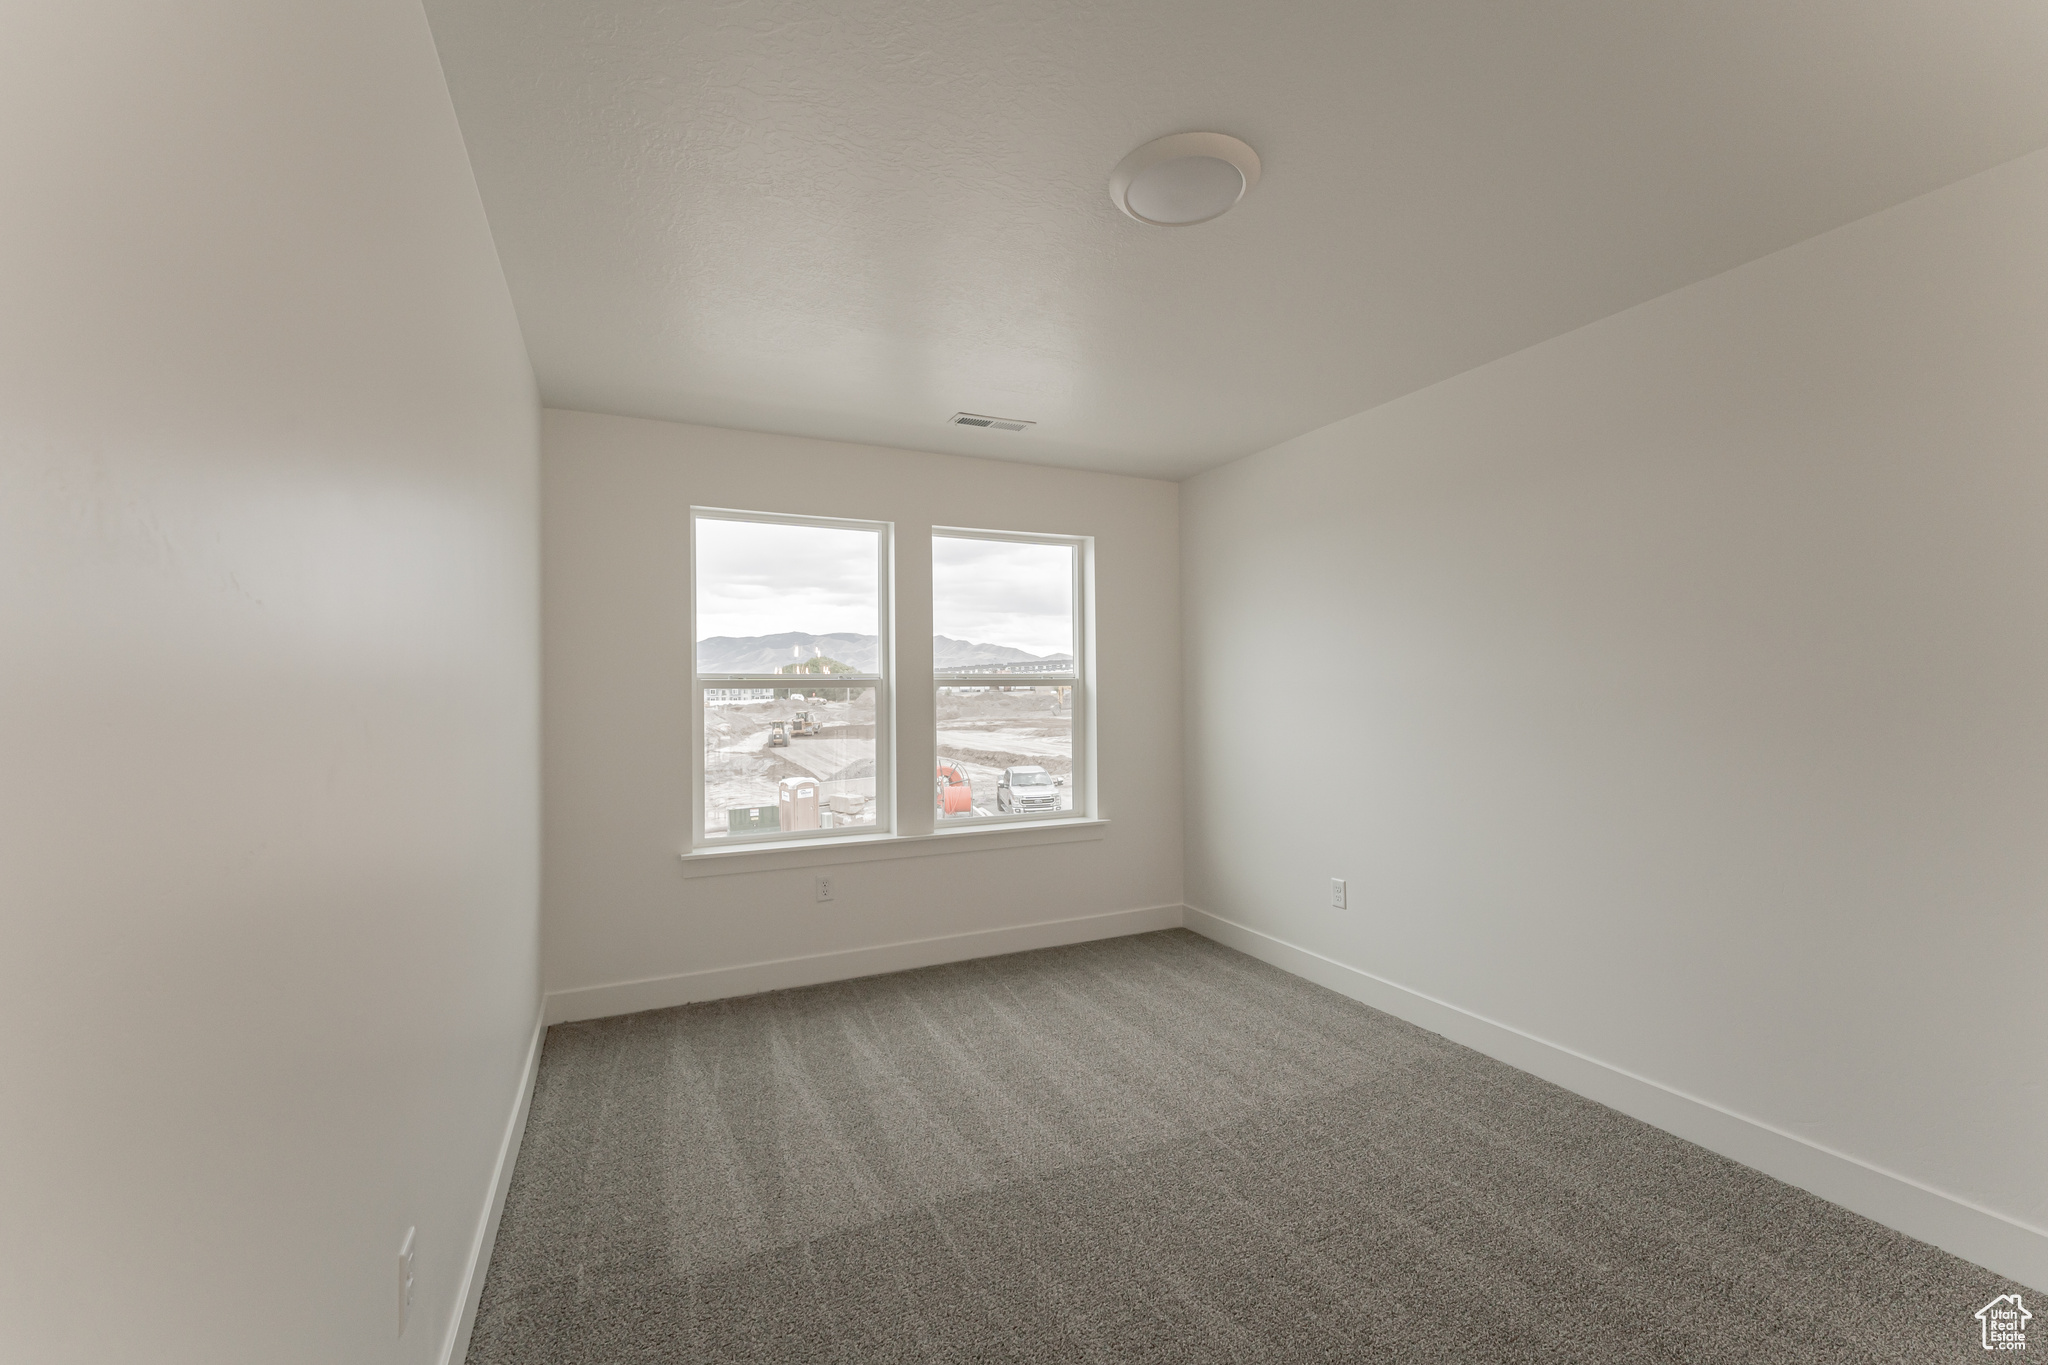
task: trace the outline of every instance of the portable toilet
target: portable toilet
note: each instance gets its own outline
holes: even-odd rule
[[[789,777],[781,780],[778,787],[779,826],[783,831],[821,828],[819,782],[812,778]]]

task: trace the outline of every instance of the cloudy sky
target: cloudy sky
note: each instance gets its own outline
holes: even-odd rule
[[[792,632],[823,634],[846,632],[873,636],[877,633],[877,533],[871,531],[702,519],[697,522],[697,637],[758,636]]]
[[[1073,549],[1067,546],[1010,543],[934,536],[933,545],[933,633],[955,639],[1010,646],[1038,655],[1072,653]]]
[[[876,534],[866,531],[705,519],[697,523],[698,638],[769,635],[787,632],[877,634]],[[934,537],[934,633],[957,639],[1012,646],[1034,654],[1072,653],[1071,607],[1073,551],[1065,547]]]

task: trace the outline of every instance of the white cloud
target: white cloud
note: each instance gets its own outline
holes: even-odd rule
[[[811,526],[700,519],[697,523],[697,635],[700,640],[720,636],[761,636],[788,632],[877,634],[878,537],[876,532]]]
[[[1004,542],[934,536],[933,543],[934,633],[956,639],[1010,646],[1035,654],[1070,654],[1073,650],[1072,605],[1074,550],[1068,546]]]
[[[877,634],[877,537],[875,532],[796,525],[706,519],[697,521],[697,638],[752,637],[787,632]],[[1009,646],[1035,654],[1071,654],[1074,551],[1069,546],[933,537],[934,633],[956,639]]]

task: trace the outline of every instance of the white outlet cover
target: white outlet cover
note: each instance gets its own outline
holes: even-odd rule
[[[1344,909],[1347,903],[1347,885],[1345,880],[1333,878],[1331,882],[1331,903],[1333,908]]]

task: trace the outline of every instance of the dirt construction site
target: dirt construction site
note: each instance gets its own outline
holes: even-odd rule
[[[973,815],[997,814],[997,783],[1004,767],[1039,765],[1054,777],[1072,780],[1072,710],[1055,704],[1062,697],[1051,688],[1024,691],[987,691],[972,693],[942,689],[937,699],[937,756],[941,763],[956,763],[973,788]],[[1060,809],[1072,809],[1072,785],[1061,789]]]
[[[875,787],[875,716],[872,690],[846,701],[783,699],[711,705],[705,715],[706,772],[705,817],[707,835],[726,834],[730,808],[776,806],[780,781],[792,777],[817,779],[825,797],[839,796],[842,808],[860,797],[861,812],[845,814],[846,823],[873,824]],[[800,734],[793,722],[805,712],[816,722],[816,733]],[[783,723],[784,744],[774,743],[777,722]]]
[[[847,701],[782,699],[710,704],[705,712],[705,827],[711,837],[726,835],[730,809],[775,806],[783,778],[810,778],[819,781],[825,799],[838,796],[839,820],[853,824],[874,824],[876,737],[873,692],[868,690]],[[1004,767],[1037,765],[1056,777],[1072,778],[1072,719],[1053,690],[969,692],[942,688],[937,699],[937,754],[940,762],[954,764],[971,784],[973,816],[997,814],[997,783]],[[815,721],[816,733],[798,733],[794,721],[807,711]],[[1071,809],[1072,790],[1062,788],[1060,809]],[[776,722],[782,722],[788,743],[775,744]],[[932,773],[919,785],[930,787]],[[919,781],[907,773],[900,781]]]

